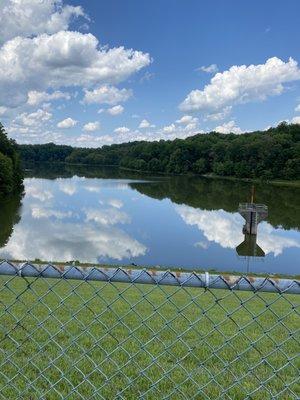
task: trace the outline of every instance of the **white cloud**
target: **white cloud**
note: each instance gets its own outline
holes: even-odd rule
[[[6,258],[11,259],[33,259],[38,258],[44,260],[59,260],[65,262],[73,260],[80,260],[83,262],[90,262],[94,263],[110,258],[117,260],[128,259],[144,255],[148,248],[130,236],[125,232],[117,227],[98,223],[92,220],[83,224],[80,222],[74,222],[69,219],[56,219],[34,218],[31,216],[26,216],[21,224],[16,225],[14,231],[1,255]]]
[[[183,128],[185,132],[186,131],[193,131],[197,129],[197,123],[195,122],[191,122],[193,123],[190,123]]]
[[[300,104],[296,106],[295,110],[296,112],[300,112]]]
[[[208,241],[218,243],[221,247],[234,249],[237,246],[244,240],[244,236],[242,232],[242,228],[244,221],[242,217],[237,213],[230,213],[223,210],[211,211],[197,209],[185,205],[175,206],[176,210],[187,225],[196,226],[203,234]],[[265,221],[259,224],[258,239],[257,243],[263,250],[267,254],[272,253],[276,256],[280,255],[285,248],[295,247],[300,248],[300,240],[286,237],[282,234],[281,229],[274,228],[268,223]]]
[[[59,182],[59,190],[69,196],[73,196],[77,191],[76,183],[73,181],[59,178],[58,180]]]
[[[74,7],[69,5],[63,6],[61,0],[44,0],[40,1],[34,0],[1,0],[0,9],[0,41],[7,41],[17,36],[30,37],[34,35],[38,35],[44,33],[52,34],[68,28],[73,17],[85,16],[83,9],[79,6]]]
[[[243,133],[243,132],[240,127],[237,126],[235,122],[235,121],[232,120],[228,122],[214,128],[214,131],[225,134],[232,133],[239,134]]]
[[[130,130],[130,129],[124,126],[123,127],[119,127],[114,130],[115,133],[123,134],[129,132]]]
[[[232,107],[233,106],[226,106],[222,111],[214,113],[211,113],[205,116],[204,120],[215,121],[221,120],[225,118],[230,114]]]
[[[6,113],[7,109],[6,107],[2,106],[0,106],[0,116],[4,115]]]
[[[99,129],[100,128],[100,124],[97,120],[96,122],[90,122],[84,125],[83,130],[87,132],[93,132]]]
[[[20,105],[27,102],[27,94],[31,91],[44,91],[48,89],[55,89],[74,86],[87,87],[103,83],[106,90],[86,91],[85,102],[103,101],[112,104],[126,100],[132,92],[126,89],[120,90],[107,85],[121,82],[150,63],[150,58],[148,54],[130,49],[100,47],[97,38],[91,34],[83,34],[79,32],[61,31],[50,36],[45,34],[32,38],[17,37],[5,43],[0,49],[0,104],[12,106]]]
[[[139,125],[139,128],[143,129],[148,128],[153,128],[156,126],[152,124],[148,121],[149,120],[143,119]]]
[[[198,118],[188,115],[184,115],[183,117],[178,120],[176,120],[176,123],[186,125],[193,123],[197,123],[198,122]]]
[[[264,100],[269,96],[280,95],[285,89],[284,84],[293,81],[300,79],[300,72],[297,62],[291,58],[287,63],[276,57],[267,60],[265,64],[245,66],[233,66],[228,70],[221,73],[217,73],[211,80],[209,84],[205,86],[203,90],[194,90],[190,92],[184,101],[180,104],[180,109],[184,111],[201,111],[209,113],[222,111],[227,107],[236,104],[246,103],[252,101],[260,101]]]
[[[109,199],[108,202],[108,204],[115,208],[119,209],[123,207],[123,202],[121,200],[117,199]]]
[[[150,81],[155,75],[155,73],[151,73],[148,71],[146,71],[142,77],[140,79],[140,83],[142,83],[146,81]]]
[[[129,99],[132,95],[132,91],[128,89],[122,88],[124,89],[119,89],[116,87],[108,85],[104,85],[100,87],[91,91],[86,90],[85,93],[83,102],[87,104],[97,103],[98,104],[107,104],[112,105],[116,104],[120,102],[124,102]]]
[[[148,141],[171,140],[178,138],[183,139],[189,136],[191,136],[197,133],[203,133],[203,130],[196,128],[190,124],[186,126],[182,127],[180,126],[173,128],[171,123],[171,126],[164,130],[164,128],[152,131],[148,130],[149,131],[142,132],[138,130],[131,130],[125,126],[114,129],[114,133],[119,135],[102,135],[97,137],[90,135],[85,134],[78,137],[70,142],[70,138],[68,138],[70,144],[77,147],[100,147],[106,145],[136,141]],[[64,143],[66,139],[61,141]]]
[[[83,186],[84,190],[85,190],[91,193],[100,193],[101,189],[100,185],[97,182],[95,183],[87,181],[88,182],[84,182]]]
[[[61,121],[57,124],[57,127],[63,129],[68,129],[74,127],[75,125],[76,127],[77,121],[69,117]]]
[[[30,179],[26,179],[26,196],[31,197],[40,201],[43,202],[51,200],[54,197],[52,192],[49,190],[42,188],[40,180]]]
[[[125,212],[121,211],[115,207],[111,208],[101,209],[94,209],[92,208],[85,210],[86,218],[86,222],[93,221],[94,221],[103,225],[108,225],[125,224],[130,222],[130,218]]]
[[[71,97],[69,93],[65,93],[60,91],[56,91],[52,93],[34,91],[30,91],[28,94],[28,98],[27,103],[30,105],[35,106],[43,102],[48,101],[63,99],[69,100]]]
[[[176,127],[174,123],[171,124],[167,126],[163,127],[163,132],[167,134],[168,134],[172,133],[176,131]]]
[[[25,200],[26,206],[23,211],[20,223],[16,225],[14,231],[9,240],[6,247],[1,252],[1,257],[9,259],[32,259],[39,258],[43,260],[55,260],[66,261],[77,260],[94,263],[112,258],[117,260],[128,259],[144,255],[148,248],[121,229],[124,223],[130,222],[130,217],[116,207],[100,207],[98,195],[92,196],[86,196],[86,209],[74,208],[77,196],[82,197],[81,189],[87,186],[91,183],[89,179],[75,177],[71,179],[60,179],[53,181],[47,181],[40,179],[25,179]],[[63,207],[61,202],[55,194],[63,187],[65,193],[71,194],[76,198],[71,201],[64,202]],[[115,186],[121,190],[129,185],[122,180]],[[97,184],[110,185],[110,183],[100,180]]]
[[[107,111],[110,115],[115,116],[122,114],[124,110],[124,107],[121,105],[116,105],[116,106],[109,108]]]
[[[48,121],[52,118],[52,114],[47,111],[42,109],[38,109],[38,110],[32,113],[22,113],[21,115],[16,118],[14,122],[16,122],[26,126],[35,127],[39,126],[43,123]]]
[[[293,124],[300,124],[300,116],[297,116],[291,119],[293,120],[289,121]]]
[[[214,73],[218,72],[218,68],[216,64],[212,64],[208,66],[202,66],[198,68],[197,67],[197,71],[200,71],[208,73]]]
[[[68,211],[64,212],[62,211],[49,208],[45,208],[40,206],[41,205],[32,205],[31,208],[31,214],[34,219],[47,218],[49,218],[53,217],[57,219],[63,219],[72,217],[72,211]]]

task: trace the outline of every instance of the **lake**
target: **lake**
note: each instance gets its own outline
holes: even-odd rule
[[[209,270],[265,273],[300,274],[300,188],[260,184],[255,185],[255,202],[268,205],[268,218],[259,224],[257,238],[248,237],[243,234],[244,221],[237,211],[240,202],[250,201],[251,183],[196,177],[172,177],[143,175],[118,169],[63,166],[52,167],[43,165],[27,170],[25,182],[25,193],[23,197],[18,196],[0,201],[0,258],[20,260],[41,260],[67,262],[77,260],[83,262],[127,265],[132,263],[137,265],[167,268],[180,268],[190,270]]]

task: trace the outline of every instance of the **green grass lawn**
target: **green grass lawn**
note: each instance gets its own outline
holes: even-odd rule
[[[0,277],[0,398],[7,399],[157,399],[298,399],[300,395],[299,374],[299,310],[294,308],[299,302],[300,296],[214,290],[146,285],[115,284],[47,279],[28,279],[12,277]]]

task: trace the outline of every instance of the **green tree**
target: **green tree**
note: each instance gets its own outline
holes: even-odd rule
[[[22,181],[23,177],[18,153],[16,143],[12,140],[8,139],[6,133],[2,124],[0,122],[0,194],[7,194],[11,193],[15,190],[19,189],[22,185]]]
[[[80,148],[73,148],[69,146],[57,146],[52,143],[41,145],[21,145],[19,148],[24,161],[48,161],[95,165],[113,165],[138,170],[174,174],[187,174],[192,173],[199,174],[212,173],[223,176],[234,176],[240,178],[258,178],[263,180],[276,179],[300,179],[299,165],[300,153],[300,124],[293,124],[282,123],[277,127],[262,131],[246,133],[242,135],[230,134],[226,135],[215,132],[207,134],[198,134],[188,138],[165,141],[151,142],[143,141],[117,144],[96,149]]]
[[[205,174],[203,173],[207,172],[207,163],[205,159],[203,158],[199,158],[193,165],[193,171],[198,174]]]

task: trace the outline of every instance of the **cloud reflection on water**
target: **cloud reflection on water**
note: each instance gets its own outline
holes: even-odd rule
[[[242,232],[242,228],[244,221],[242,217],[237,213],[230,213],[223,210],[214,210],[212,211],[196,209],[192,207],[183,205],[178,205],[174,207],[178,213],[187,225],[195,225],[202,232],[208,241],[217,243],[224,248],[234,249],[244,240],[244,236]],[[275,228],[270,224],[266,222],[261,222],[258,229],[257,242],[259,246],[263,249],[266,254],[273,253],[275,257],[281,254],[284,249],[294,247],[300,248],[300,240],[284,236],[284,230]]]
[[[84,178],[76,178],[54,181],[47,181],[39,179],[26,179],[26,196],[24,202],[25,206],[22,216],[22,222],[16,225],[13,233],[5,248],[1,251],[1,256],[10,259],[34,259],[67,261],[74,260],[80,260],[84,262],[96,262],[107,259],[121,260],[144,255],[147,250],[146,246],[133,238],[117,225],[130,224],[131,219],[127,213],[121,210],[123,205],[122,201],[115,198],[109,199],[101,205],[98,198],[102,182],[98,180],[93,183]],[[73,201],[67,201],[57,193],[59,192],[72,197]],[[82,195],[81,190],[90,192],[89,197]],[[79,207],[72,202],[76,200],[84,205]],[[96,204],[97,208],[86,206]]]
[[[0,258],[31,260],[38,259],[52,261],[72,261],[114,263],[124,264],[133,262],[142,265],[161,265],[165,267],[202,268],[212,268],[222,270],[244,270],[243,260],[237,258],[235,248],[245,240],[242,231],[244,220],[238,213],[222,210],[222,206],[230,204],[230,210],[237,209],[236,199],[215,202],[202,198],[203,208],[211,206],[211,211],[202,209],[196,205],[176,204],[169,199],[163,198],[166,183],[171,185],[171,181],[160,182],[157,186],[162,194],[161,198],[150,197],[155,188],[152,182],[124,179],[87,178],[74,176],[70,178],[45,179],[29,178],[24,181],[26,194],[22,201],[22,207],[18,209],[21,218],[11,218],[3,211],[0,217],[2,238],[1,243]],[[283,272],[288,270],[296,274],[300,242],[300,232],[292,228],[285,230],[266,222],[259,224],[257,243],[268,256],[264,258],[265,266],[254,266],[259,273],[263,267],[267,271]],[[137,181],[145,192],[136,189]],[[214,189],[215,196],[219,198],[219,191]],[[182,193],[186,193],[186,187],[182,187]],[[180,185],[176,187],[180,194]]]

